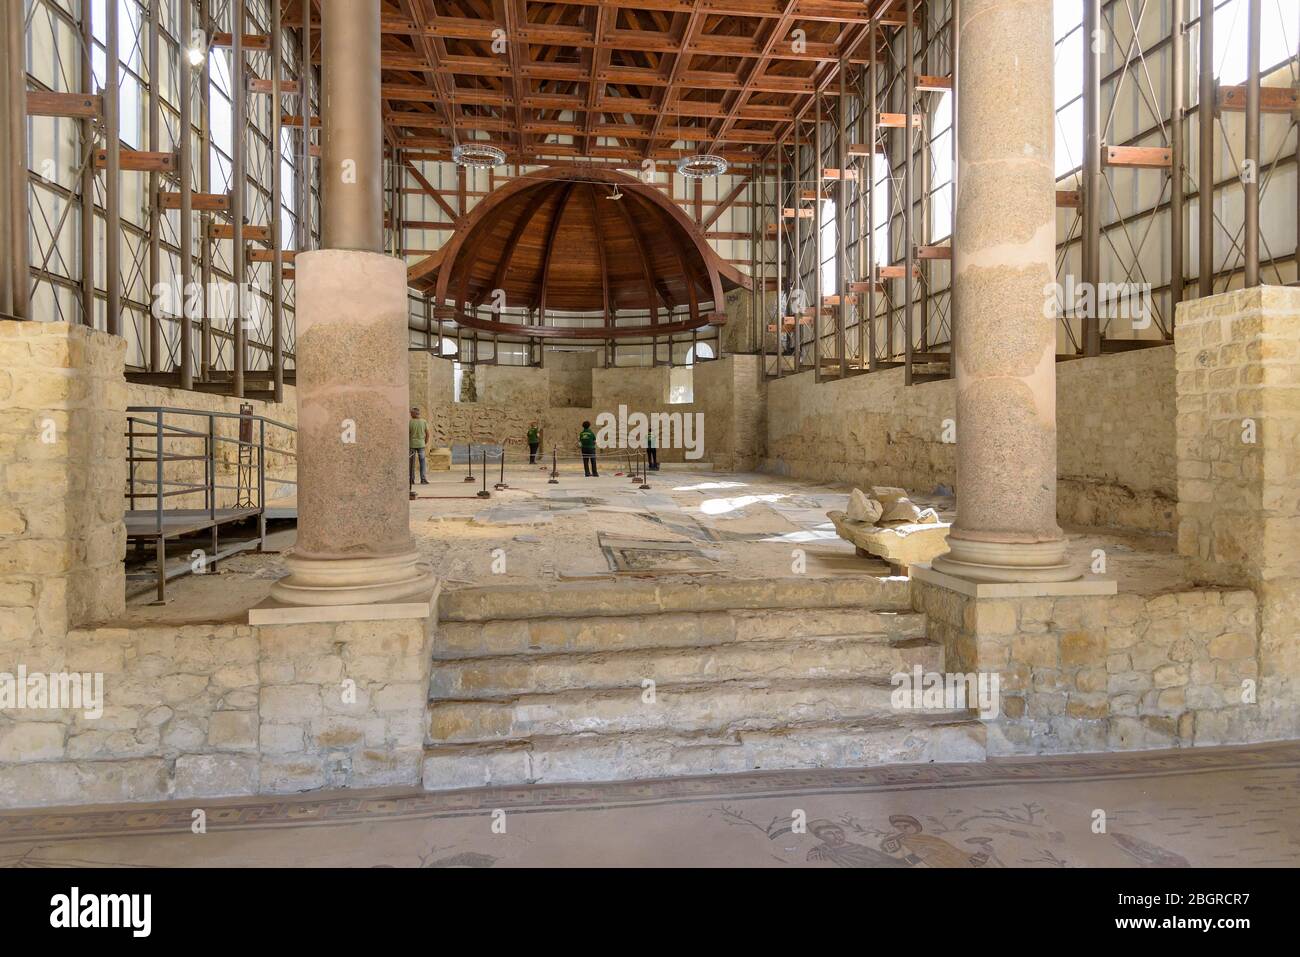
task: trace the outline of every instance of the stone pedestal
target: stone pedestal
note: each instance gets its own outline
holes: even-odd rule
[[[1066,561],[1065,541],[1056,521],[1055,322],[1044,315],[1045,290],[1054,284],[1055,205],[1052,5],[1050,0],[967,0],[960,21],[961,65],[958,96],[960,142],[954,257],[958,515],[949,537],[950,554],[934,560],[936,570],[977,581],[1036,582],[1071,580],[1081,573]]]
[[[430,594],[435,583],[429,571],[418,564],[409,529],[407,421],[409,417],[406,276],[402,261],[376,253],[348,250],[320,250],[302,254],[298,259],[297,387],[299,408],[297,545],[286,561],[291,575],[273,585],[272,599],[292,605],[349,605],[389,602]]]
[[[1178,547],[1195,579],[1222,585],[1252,588],[1260,600],[1258,710],[1262,732],[1273,737],[1300,736],[1300,317],[1300,289],[1264,286],[1180,303],[1176,317],[1178,522]]]

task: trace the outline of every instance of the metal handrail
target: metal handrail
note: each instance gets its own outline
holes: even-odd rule
[[[255,414],[188,409],[164,406],[128,406],[127,411],[127,450],[128,480],[125,497],[132,512],[138,499],[154,499],[155,531],[162,535],[166,499],[181,495],[204,494],[204,508],[212,521],[216,521],[218,492],[233,490],[240,493],[245,490],[238,477],[235,486],[217,482],[217,443],[232,444],[239,448],[256,449],[256,505],[252,503],[253,482],[249,481],[249,506],[264,517],[266,507],[267,453],[297,459],[295,451],[267,447],[267,424],[294,434],[298,431],[294,426]],[[203,462],[203,483],[166,480],[163,467],[170,462]],[[203,454],[184,454],[165,450],[166,441],[199,440],[203,442]],[[206,432],[166,422],[166,416],[181,416],[206,420]],[[236,420],[240,429],[234,438],[217,434],[217,420]],[[258,424],[255,439],[243,440],[242,431],[245,422]],[[153,465],[153,476],[136,478],[137,464]],[[297,485],[296,479],[272,477],[272,481],[287,485]],[[145,491],[137,491],[137,483],[145,487]]]

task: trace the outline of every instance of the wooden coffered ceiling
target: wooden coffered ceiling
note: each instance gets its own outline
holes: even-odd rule
[[[388,144],[443,158],[457,141],[489,142],[505,150],[510,162],[527,163],[565,158],[628,164],[650,159],[669,160],[695,152],[716,152],[739,164],[756,161],[789,130],[816,90],[833,95],[840,59],[865,63],[869,23],[895,28],[905,22],[906,0],[571,0],[562,3],[527,0],[384,0],[382,7],[383,51],[382,95]],[[302,23],[301,3],[285,4],[286,27]]]

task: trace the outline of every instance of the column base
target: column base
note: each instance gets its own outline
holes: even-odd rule
[[[1005,583],[1030,583],[1074,581],[1082,577],[1082,568],[1067,559],[1065,539],[1036,543],[1008,543],[976,541],[950,535],[948,541],[950,552],[932,560],[931,567],[940,573],[976,582]]]
[[[401,555],[343,559],[316,559],[289,555],[285,560],[291,574],[273,584],[270,594],[272,600],[282,604],[308,606],[360,605],[399,602],[404,599],[427,597],[435,588],[436,578],[429,568],[420,564],[418,553],[413,550]]]

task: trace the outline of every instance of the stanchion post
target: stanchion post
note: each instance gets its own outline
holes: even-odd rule
[[[647,454],[644,450],[641,452],[642,462],[642,466],[641,483],[639,487],[642,490],[649,490],[650,486],[648,480],[648,475],[649,471],[648,466]]]
[[[500,478],[498,483],[496,483],[494,487],[498,490],[506,489],[508,486],[504,479],[506,450],[504,443],[501,450],[501,459]]]
[[[470,483],[475,482],[472,469],[472,443],[467,443],[467,474],[464,480],[465,482]]]
[[[482,450],[481,470],[482,476],[482,489],[477,493],[477,497],[484,498],[489,498],[491,494],[487,489],[486,476],[486,450]]]
[[[551,473],[547,484],[558,484],[558,458],[556,449],[553,445],[553,463]]]

